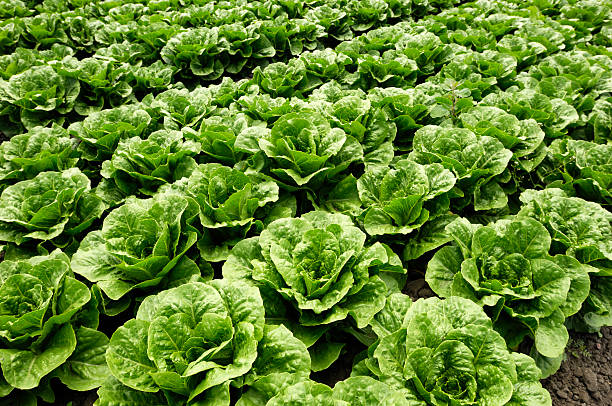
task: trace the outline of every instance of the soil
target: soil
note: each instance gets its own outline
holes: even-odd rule
[[[412,300],[416,300],[420,298],[428,298],[436,296],[435,294],[429,287],[424,279],[420,278],[421,279],[416,279],[408,282],[404,288],[402,292],[411,297]]]
[[[544,387],[550,392],[553,402],[553,406],[612,406],[612,327],[606,327],[601,330],[601,337],[595,334],[570,333],[570,340],[566,352],[567,359],[563,362],[560,369],[557,373],[543,381]]]

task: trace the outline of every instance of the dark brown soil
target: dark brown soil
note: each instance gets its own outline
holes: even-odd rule
[[[602,329],[600,338],[597,334],[590,334],[570,333],[570,342],[566,351],[567,359],[563,362],[559,371],[554,375],[543,381],[544,387],[549,390],[553,401],[553,406],[612,406],[612,327],[607,327]]]
[[[403,293],[407,294],[412,300],[416,300],[420,298],[428,298],[436,296],[435,294],[429,287],[424,279],[420,278],[408,282],[404,288]]]

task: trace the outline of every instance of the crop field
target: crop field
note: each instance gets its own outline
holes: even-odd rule
[[[225,0],[0,0],[0,406],[503,406],[612,406],[612,0]]]

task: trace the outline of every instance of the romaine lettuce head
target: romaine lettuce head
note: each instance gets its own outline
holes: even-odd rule
[[[249,132],[266,131],[266,123],[258,120],[254,120],[244,113],[237,113],[227,109],[222,109],[218,114],[204,119],[201,124],[196,140],[201,143],[204,156],[200,158],[200,162],[217,162],[229,165],[234,165],[244,159],[246,154],[245,151],[240,150],[240,146],[237,142],[238,135],[244,132]],[[258,149],[255,136],[253,139],[255,150]]]
[[[310,107],[315,109],[327,119],[333,127],[340,128],[360,142],[364,151],[364,161],[365,165],[376,164],[386,165],[393,159],[394,151],[393,142],[396,136],[397,130],[396,125],[390,121],[388,116],[381,107],[375,106],[362,90],[346,90],[338,82],[332,81],[324,84],[311,95],[308,100]]]
[[[481,105],[485,106],[495,106],[500,108],[515,116],[520,120],[533,119],[538,122],[548,138],[557,138],[567,134],[568,127],[579,121],[579,116],[575,108],[563,100],[558,98],[550,98],[543,94],[532,89],[519,89],[514,86],[503,92],[492,93],[483,98]]]
[[[130,320],[113,333],[106,356],[110,370],[114,377],[100,389],[100,405],[110,405],[119,397],[152,396],[160,392],[173,401],[172,405],[201,404],[230,405],[229,386],[242,388],[263,379],[269,379],[287,374],[296,374],[305,380],[310,372],[310,360],[306,347],[283,326],[268,326],[264,324],[264,311],[263,302],[258,289],[240,281],[216,280],[208,283],[192,282],[147,297],[140,306],[135,319]]]
[[[148,199],[128,198],[124,204],[110,212],[103,222],[102,229],[91,232],[83,239],[71,262],[74,272],[97,284],[100,289],[112,300],[119,300],[133,290],[153,291],[184,283],[194,277],[199,277],[200,271],[197,265],[184,254],[196,243],[199,234],[191,225],[198,212],[197,203],[192,199],[176,193],[162,193]]]
[[[582,263],[594,267],[594,271],[591,275],[591,291],[580,312],[570,320],[570,327],[583,331],[596,332],[603,326],[612,324],[612,214],[597,203],[588,201],[575,197],[569,197],[560,189],[551,188],[539,191],[533,190],[528,190],[522,193],[520,199],[525,204],[517,215],[538,219],[549,231],[553,241],[552,250],[572,256]]]
[[[408,157],[421,164],[439,163],[454,173],[457,178],[457,188],[464,192],[464,197],[454,203],[459,210],[473,203],[474,210],[487,210],[504,208],[507,204],[507,196],[500,184],[503,179],[499,176],[505,171],[512,156],[512,152],[506,148],[498,139],[485,135],[478,135],[467,129],[428,125],[416,131],[413,141],[413,150]]]
[[[459,119],[463,127],[471,130],[478,134],[494,137],[501,141],[505,148],[512,151],[514,159],[516,159],[523,169],[529,172],[539,165],[546,155],[546,148],[544,142],[545,135],[536,121],[532,119],[520,120],[513,115],[493,106],[477,106],[460,115]]]
[[[455,220],[446,227],[447,232],[453,237],[455,244],[440,249],[429,262],[425,278],[432,289],[441,297],[462,296],[491,309],[496,330],[503,332],[510,347],[516,347],[526,336],[531,335],[535,342],[535,349],[545,357],[554,358],[562,356],[568,339],[568,333],[564,323],[566,318],[578,312],[590,289],[589,274],[591,268],[583,265],[570,256],[560,255],[550,256],[551,238],[545,227],[536,220],[526,217],[517,217],[507,220],[500,220],[487,226],[474,225],[462,218]]]
[[[248,280],[260,287],[265,296],[270,296],[290,305],[299,312],[299,323],[305,326],[327,325],[345,319],[350,315],[359,327],[364,327],[384,305],[387,289],[385,283],[379,274],[388,271],[400,273],[404,272],[398,257],[387,247],[381,244],[365,245],[366,235],[352,223],[350,217],[342,214],[333,214],[321,211],[313,211],[296,218],[279,219],[269,224],[259,237],[248,238],[235,245],[223,267],[223,278]],[[278,311],[270,298],[270,315]]]
[[[44,171],[61,171],[75,166],[79,155],[76,149],[76,140],[70,138],[66,130],[56,124],[51,127],[35,127],[26,133],[14,136],[9,140],[0,144],[0,190],[4,186],[20,180],[30,179]]]
[[[352,376],[367,375],[374,376],[396,390],[401,390],[409,405],[461,405],[465,404],[510,405],[551,405],[550,394],[539,384],[540,372],[531,358],[523,354],[510,353],[502,336],[493,329],[491,321],[480,306],[471,301],[460,297],[420,299],[410,306],[410,298],[402,299],[398,293],[396,300],[389,300],[388,304],[377,318],[379,322],[379,340],[368,349],[369,357],[355,365]]]
[[[0,264],[0,361],[2,369],[0,380],[0,397],[8,395],[14,388],[28,390],[47,384],[50,377],[57,377],[72,390],[90,390],[99,386],[106,378],[107,372],[104,354],[109,339],[102,333],[97,331],[98,317],[95,300],[86,285],[74,278],[68,256],[57,250],[48,255],[18,260],[6,260]],[[85,355],[87,359],[87,365],[81,365]]]
[[[12,76],[6,81],[0,79],[0,102],[4,101],[19,107],[22,123],[28,129],[41,125],[45,126],[55,117],[48,112],[64,114],[69,113],[73,108],[80,89],[79,81],[75,79],[61,76],[49,65],[34,66],[23,72]]]
[[[388,166],[369,166],[366,171],[357,181],[357,187],[362,205],[366,208],[359,218],[366,232],[371,235],[392,234],[407,234],[418,228],[428,221],[448,212],[450,203],[449,192],[453,187],[456,180],[453,173],[438,163],[426,164],[422,165],[411,160],[404,158],[395,161]]]
[[[309,93],[324,82],[320,78],[308,72],[302,59],[292,59],[287,63],[278,62],[270,64],[263,69],[259,67],[255,68],[253,72],[253,81],[260,87],[261,91],[275,97],[284,97],[289,98],[293,96],[302,97],[304,93]]]
[[[163,190],[175,190],[187,195],[199,204],[199,222],[202,228],[202,234],[198,241],[198,247],[203,258],[210,261],[220,261],[226,259],[232,246],[252,232],[259,232],[263,227],[263,221],[269,221],[273,218],[291,216],[295,214],[295,201],[293,197],[279,201],[279,188],[275,182],[258,174],[248,175],[239,170],[215,163],[198,165],[189,177],[163,188]]]
[[[196,88],[191,92],[186,89],[170,89],[158,94],[148,107],[154,115],[160,115],[164,117],[164,127],[177,130],[186,126],[195,128],[202,120],[211,108],[211,97],[209,89],[205,88]]]
[[[110,158],[118,144],[120,139],[140,136],[149,132],[148,128],[152,120],[151,116],[138,104],[131,104],[92,113],[86,117],[83,121],[75,122],[68,127],[69,133],[82,141],[78,148],[82,153],[84,158],[91,161],[99,161]]]
[[[608,207],[612,204],[612,145],[595,143],[581,140],[564,139],[553,141],[549,148],[549,159],[538,173],[545,183],[559,185],[571,192],[573,190],[578,196],[587,200],[600,203]]]
[[[607,143],[610,139],[612,131],[612,97],[601,97],[596,101],[588,121],[588,127],[592,132],[594,141],[598,143]]]
[[[124,194],[131,195],[140,193],[151,195],[155,193],[160,185],[175,181],[189,175],[196,166],[194,157],[200,150],[199,143],[185,138],[185,134],[181,131],[167,130],[159,130],[149,135],[146,140],[139,137],[134,137],[120,141],[110,160],[102,162],[101,175],[106,178],[112,180],[115,186]]]
[[[280,181],[293,188],[315,187],[326,179],[330,178],[347,169],[352,162],[360,162],[363,158],[363,148],[357,140],[338,128],[331,128],[330,123],[318,113],[307,111],[296,113],[289,113],[284,115],[277,120],[271,130],[261,135],[258,143],[260,148],[272,161],[270,172]]]
[[[295,375],[283,377],[285,381],[277,381],[273,383],[259,382],[240,398],[235,406],[248,406],[252,405],[271,406],[283,406],[287,405],[302,406],[318,405],[323,406],[398,406],[421,405],[421,403],[415,403],[411,398],[412,404],[405,396],[405,391],[395,389],[383,382],[368,376],[353,376],[336,383],[333,389],[326,385],[309,379],[296,379]]]
[[[581,262],[595,267],[607,274],[612,273],[612,214],[597,203],[588,201],[575,197],[569,197],[562,189],[551,188],[543,190],[526,190],[521,194],[520,199],[524,204],[517,216],[534,218],[540,222],[546,227],[552,238],[554,252],[573,256]]]
[[[91,191],[89,179],[77,168],[73,168],[60,172],[42,172],[32,179],[19,182],[6,188],[0,196],[0,241],[6,241],[15,243],[19,245],[30,240],[39,240],[43,241],[52,240],[60,236],[71,237],[87,229],[93,221],[100,217],[106,207],[105,203]]]

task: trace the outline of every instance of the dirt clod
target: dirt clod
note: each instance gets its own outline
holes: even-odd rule
[[[602,328],[601,337],[596,334],[590,334],[570,333],[571,339],[566,352],[567,358],[557,373],[543,381],[544,387],[548,389],[553,400],[553,406],[612,406],[612,327]]]

